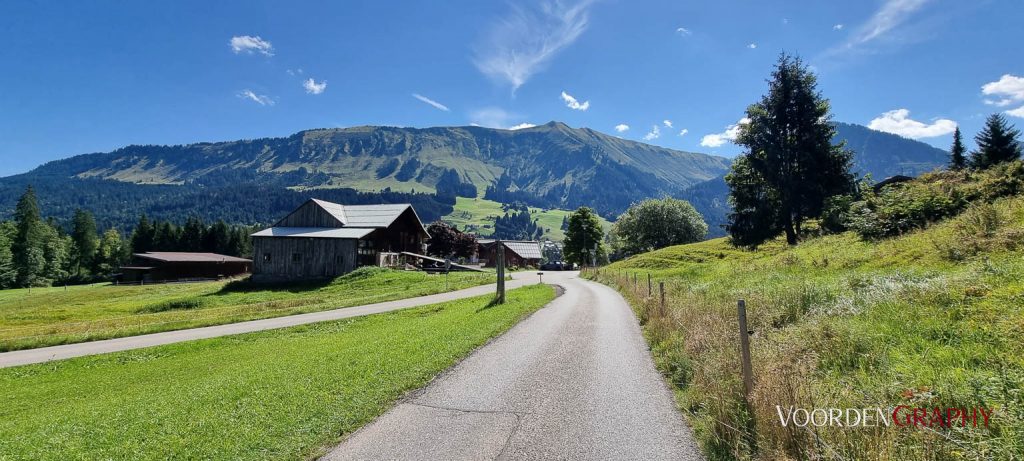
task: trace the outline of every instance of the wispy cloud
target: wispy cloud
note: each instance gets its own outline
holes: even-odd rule
[[[510,130],[517,130],[535,127],[537,125],[530,123],[525,122],[508,128]]]
[[[924,5],[933,0],[885,0],[880,8],[867,21],[852,32],[844,43],[830,50],[827,54],[835,54],[847,51],[851,51],[884,37],[896,28],[906,22],[908,18],[921,9]],[[844,28],[843,24],[838,24],[832,28],[839,31]]]
[[[689,132],[688,129],[683,128],[679,133],[680,138],[681,137],[686,135]]]
[[[741,126],[750,123],[750,119],[745,117],[744,117],[735,124],[727,126],[725,130],[720,133],[710,134],[703,136],[700,145],[706,147],[716,148],[721,146],[728,142],[734,142],[740,134]]]
[[[574,97],[570,95],[567,92],[563,91],[561,93],[561,99],[566,103],[567,107],[574,110],[585,111],[589,108],[589,101],[585,101],[581,103]]]
[[[688,36],[692,35],[692,31],[684,27],[679,27],[676,29],[676,33],[682,36]]]
[[[614,127],[615,131],[619,133],[623,133],[629,130],[630,126],[626,124],[619,124]]]
[[[437,109],[447,112],[451,111],[447,106],[425,96],[421,95],[417,93],[413,93],[412,96],[417,99]]]
[[[844,29],[845,25],[841,23],[833,25],[832,29],[836,31],[840,31]]]
[[[557,53],[577,40],[587,28],[589,19],[589,9],[593,2],[589,0],[583,0],[569,6],[558,1],[545,1],[532,8],[512,3],[510,13],[492,26],[488,34],[476,48],[474,63],[482,73],[510,85],[513,92],[525,83],[534,74],[543,68]]]
[[[751,43],[747,45],[747,48],[751,49],[755,49],[759,46],[755,43]]]
[[[236,54],[244,52],[248,54],[259,53],[268,56],[274,56],[272,44],[258,36],[252,36],[244,35],[242,36],[234,36],[230,39],[229,44],[231,48]]]
[[[1019,117],[1024,118],[1024,106],[1018,107],[1020,108],[1005,111],[1006,114],[1016,117]]]
[[[484,107],[470,113],[470,120],[472,125],[494,128],[509,129],[518,128],[524,128],[530,123],[522,123],[524,117],[519,114],[507,111],[499,107]]]
[[[237,97],[250,100],[259,104],[262,106],[273,106],[275,102],[269,96],[256,94],[256,93],[249,89],[241,90],[237,95]]]
[[[309,78],[303,82],[303,87],[307,93],[311,94],[318,95],[322,93],[326,90],[327,84],[326,80],[317,83],[313,78]]]
[[[660,130],[658,125],[653,125],[651,131],[644,135],[643,140],[650,141],[656,139],[660,137]]]
[[[869,128],[876,130],[890,133],[913,139],[927,138],[941,136],[952,133],[958,125],[954,121],[947,119],[937,119],[929,124],[911,119],[909,110],[901,108],[883,113],[868,124]]]
[[[665,127],[669,128],[673,128],[673,124],[671,120],[666,119],[662,122]]]

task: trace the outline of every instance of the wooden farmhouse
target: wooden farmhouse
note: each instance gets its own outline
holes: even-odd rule
[[[498,252],[504,249],[504,260],[507,267],[523,268],[528,267],[539,267],[543,258],[540,242],[530,241],[502,240],[500,246],[495,239],[479,239],[478,244],[479,259],[483,262],[485,267],[495,267]]]
[[[270,227],[253,234],[253,279],[257,281],[285,281],[336,277],[349,272],[360,266],[380,266],[384,259],[404,251],[420,254],[425,252],[425,241],[428,237],[426,230],[412,206],[408,204],[344,205],[315,199],[311,199]]]

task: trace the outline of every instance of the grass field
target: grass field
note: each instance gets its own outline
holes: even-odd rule
[[[458,197],[453,212],[443,218],[447,222],[456,226],[461,230],[468,230],[482,236],[489,236],[494,232],[493,225],[495,218],[504,214],[501,203],[481,198],[472,198]],[[544,229],[544,236],[554,241],[564,241],[565,235],[561,228],[563,219],[573,212],[556,209],[545,209],[529,207],[532,217],[537,220],[539,226]],[[603,218],[599,218],[606,231],[610,229],[611,223]]]
[[[318,455],[337,441],[387,410],[402,394],[420,387],[480,345],[503,332],[554,298],[551,286],[535,285],[509,291],[507,304],[490,306],[487,296],[347,320],[212,339],[0,370],[0,459],[53,460],[88,459],[308,459]]]
[[[0,351],[5,351],[205,326],[367,304],[437,293],[445,291],[445,277],[420,273],[367,268],[358,270],[326,284],[266,286],[239,282],[213,282],[140,286],[113,286],[108,284],[54,288],[37,288],[0,291]],[[449,283],[452,290],[493,282],[493,274],[457,273],[449,275]]]
[[[1024,197],[1001,199],[992,206],[974,206],[954,219],[892,239],[866,243],[851,233],[814,238],[791,248],[778,240],[755,251],[736,250],[723,239],[663,249],[610,265],[597,277],[623,290],[639,312],[658,367],[676,387],[678,399],[710,459],[1024,459]],[[780,427],[776,405],[810,408],[883,408],[890,412],[895,406],[997,409],[990,428],[961,427],[922,429],[825,428],[812,430]],[[744,403],[739,364],[736,300],[746,299],[750,321],[755,388],[748,405]],[[655,299],[647,297],[646,274],[666,283],[668,312],[660,313]],[[626,277],[634,274],[642,280],[637,291]]]

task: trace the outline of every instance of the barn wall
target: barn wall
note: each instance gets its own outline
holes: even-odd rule
[[[253,267],[254,280],[261,281],[309,279],[336,277],[356,269],[356,239],[310,238],[285,238],[255,237],[253,241]],[[292,259],[296,253],[300,256],[298,262]]]
[[[343,227],[343,223],[312,201],[308,201],[277,223],[275,227],[331,227],[329,228]]]

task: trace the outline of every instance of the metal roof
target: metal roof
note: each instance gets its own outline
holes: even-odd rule
[[[384,228],[390,226],[406,209],[412,206],[408,204],[349,205],[344,205],[317,199],[311,199],[318,205],[341,222],[347,227],[365,227]]]
[[[146,259],[164,262],[209,262],[213,263],[228,262],[251,262],[251,260],[242,258],[212,253],[182,252],[147,252],[145,253],[135,253],[134,256]]]
[[[524,259],[541,259],[543,258],[540,247],[539,242],[533,241],[501,241],[505,246]]]
[[[375,230],[374,228],[356,228],[352,227],[336,228],[310,227],[271,227],[252,234],[253,237],[299,237],[324,238],[359,239],[369,234]]]

